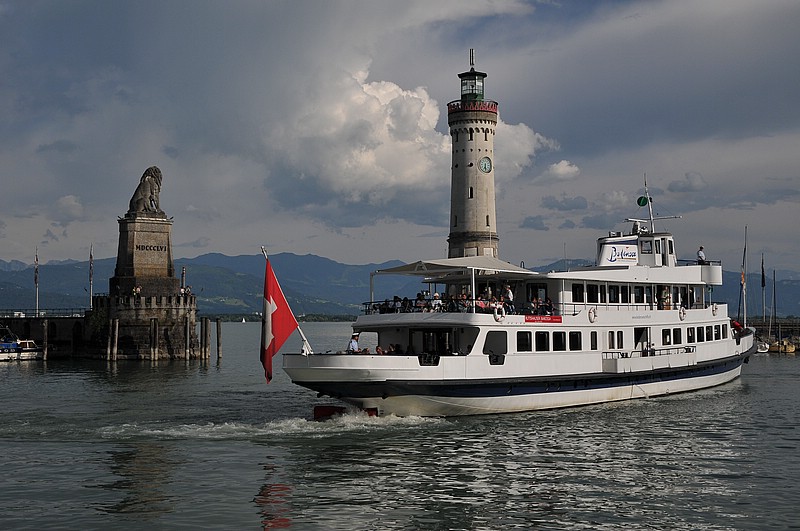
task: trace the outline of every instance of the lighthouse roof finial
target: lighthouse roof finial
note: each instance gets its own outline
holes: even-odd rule
[[[472,48],[470,48],[470,66],[473,67],[474,67],[474,49]]]

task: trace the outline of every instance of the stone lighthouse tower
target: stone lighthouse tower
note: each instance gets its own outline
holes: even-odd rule
[[[461,81],[461,99],[448,103],[448,121],[452,143],[450,232],[448,239],[448,258],[471,256],[485,256],[498,257],[498,240],[496,220],[494,177],[494,158],[493,143],[497,122],[497,102],[484,99],[484,80],[488,74],[474,70],[474,50],[470,50],[470,71],[458,74]]]

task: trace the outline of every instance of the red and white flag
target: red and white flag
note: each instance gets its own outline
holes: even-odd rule
[[[296,328],[298,324],[288,304],[272,269],[269,259],[267,259],[264,286],[264,297],[262,319],[261,354],[261,362],[264,367],[267,383],[271,381],[273,373],[272,368],[272,358]]]

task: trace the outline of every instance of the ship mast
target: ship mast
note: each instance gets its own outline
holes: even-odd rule
[[[649,224],[649,233],[655,233],[654,220],[676,219],[680,219],[682,216],[654,216],[652,204],[652,198],[649,194],[646,177],[646,172],[644,175],[644,195],[639,197],[637,200],[637,204],[641,207],[646,206],[648,207],[649,219],[629,218],[625,220],[629,222],[644,223]]]

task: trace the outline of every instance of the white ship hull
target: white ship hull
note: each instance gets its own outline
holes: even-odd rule
[[[746,333],[723,342],[658,350],[653,356],[631,351],[623,357],[609,352],[507,353],[502,360],[481,354],[440,356],[433,367],[425,356],[393,356],[365,354],[284,355],[284,369],[295,383],[363,409],[375,409],[379,415],[416,416],[453,416],[518,412],[578,406],[682,393],[721,385],[740,377],[742,365],[755,350],[753,334]],[[524,324],[508,330],[524,330]],[[497,323],[488,328],[499,329]]]
[[[713,302],[713,286],[722,285],[722,268],[720,262],[678,260],[672,234],[652,231],[653,218],[647,230],[636,219],[629,235],[615,232],[598,239],[596,266],[539,274],[486,255],[422,261],[372,273],[420,276],[424,287],[415,297],[376,298],[370,278],[370,299],[353,326],[354,338],[370,338],[363,343],[380,347],[380,354],[359,350],[324,355],[284,354],[283,368],[294,382],[319,393],[383,415],[449,416],[516,412],[577,406],[688,392],[724,384],[740,376],[743,365],[757,349],[753,331],[728,318],[727,304]]]

